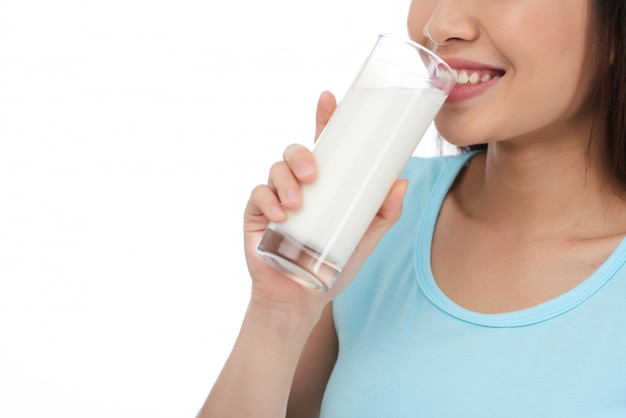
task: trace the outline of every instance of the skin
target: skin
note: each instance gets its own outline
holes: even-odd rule
[[[439,286],[456,303],[478,312],[497,313],[527,308],[555,297],[574,287],[592,274],[620,242],[626,230],[623,193],[616,193],[599,152],[601,138],[593,137],[590,145],[592,114],[583,108],[593,74],[588,59],[590,3],[586,0],[560,0],[548,2],[534,0],[416,1],[412,3],[407,23],[413,40],[432,45],[423,32],[426,23],[431,36],[438,44],[437,53],[445,59],[463,57],[505,70],[505,74],[485,93],[465,101],[444,106],[436,121],[439,131],[452,143],[462,145],[489,142],[487,154],[475,158],[453,187],[444,203],[433,239],[432,270]]]
[[[626,233],[626,206],[622,193],[612,186],[596,147],[602,138],[593,137],[589,146],[591,115],[583,109],[591,78],[587,62],[589,0],[416,0],[411,4],[408,20],[409,35],[417,42],[435,46],[422,32],[427,23],[430,35],[437,43],[437,53],[444,58],[460,57],[501,69],[505,74],[483,93],[468,100],[444,105],[435,122],[444,137],[457,146],[489,142],[488,152],[475,157],[458,178],[444,202],[433,236],[432,270],[440,287],[454,302],[474,311],[495,313],[523,309],[562,294],[588,277],[611,253]],[[279,274],[258,257],[254,248],[270,221],[281,221],[285,216],[284,208],[295,210],[301,206],[300,185],[314,181],[317,169],[311,152],[301,145],[288,146],[282,160],[271,168],[267,184],[254,188],[244,214],[245,253],[252,282],[251,298],[238,339],[198,417],[318,417],[323,393],[337,355],[337,339],[332,320],[332,300],[346,288],[380,238],[401,215],[401,201],[408,183],[398,180],[332,291],[323,293],[307,289]],[[337,106],[333,96],[326,92],[319,99],[316,123],[316,138]]]

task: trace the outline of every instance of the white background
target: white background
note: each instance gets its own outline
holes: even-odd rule
[[[249,294],[249,281],[242,253],[241,218],[251,188],[265,180],[268,167],[280,157],[284,147],[293,142],[312,144],[316,99],[325,88],[341,97],[381,31],[404,35],[409,0],[234,1],[152,0],[0,0],[0,417],[193,417],[203,402],[234,342]]]

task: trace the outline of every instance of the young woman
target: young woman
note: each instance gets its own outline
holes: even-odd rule
[[[252,281],[252,295],[240,335],[199,416],[204,417],[493,417],[626,417],[626,33],[626,3],[613,0],[414,0],[409,10],[408,29],[412,39],[433,49],[458,71],[458,83],[437,117],[436,126],[443,137],[466,151],[456,156],[411,159],[334,288],[327,294],[307,289],[277,273],[258,257],[254,249],[269,221],[282,221],[286,209],[297,210],[301,205],[299,185],[316,179],[316,165],[311,153],[304,146],[292,145],[284,152],[284,160],[271,167],[268,184],[254,189],[245,212],[246,253]],[[336,106],[333,96],[324,92],[319,101],[317,119],[318,135]]]

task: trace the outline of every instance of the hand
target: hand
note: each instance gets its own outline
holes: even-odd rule
[[[246,207],[244,218],[244,234],[245,252],[249,271],[253,280],[253,299],[275,309],[279,309],[301,314],[320,313],[325,304],[334,298],[346,288],[383,235],[395,222],[401,214],[402,199],[407,187],[407,180],[399,180],[395,183],[372,223],[343,270],[332,289],[326,293],[305,287],[287,278],[266,263],[256,252],[256,247],[269,222],[280,222],[286,218],[286,210],[298,210],[301,206],[300,185],[313,182],[318,174],[313,154],[303,145],[290,145],[284,152],[282,161],[276,163],[271,167],[267,185],[257,186],[253,191]],[[316,117],[315,141],[319,137],[335,109],[337,105],[335,97],[330,92],[323,92],[318,102]]]

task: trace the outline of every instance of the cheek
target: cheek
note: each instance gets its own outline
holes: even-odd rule
[[[512,79],[509,86],[510,96],[518,98],[519,109],[528,109],[528,115],[534,115],[535,120],[542,120],[548,116],[557,119],[570,118],[578,114],[588,96],[595,71],[590,67],[585,53],[586,49],[585,38],[579,34],[574,33],[567,37],[552,36],[548,39],[554,40],[540,48],[533,48],[515,59],[513,63]]]
[[[530,86],[536,84],[543,89],[545,96],[556,96],[567,102],[577,105],[589,88],[589,82],[593,76],[594,70],[589,66],[590,62],[588,55],[589,21],[590,17],[587,2],[580,0],[568,0],[567,7],[556,1],[549,6],[544,6],[545,10],[537,10],[532,13],[536,16],[544,16],[540,19],[535,19],[533,26],[533,31],[526,31],[525,41],[519,40],[512,41],[517,43],[516,51],[521,51],[521,54],[511,56],[512,66],[520,72],[519,76],[527,82]],[[517,29],[517,33],[524,33],[521,24]],[[532,15],[528,14],[525,20],[529,22]]]

